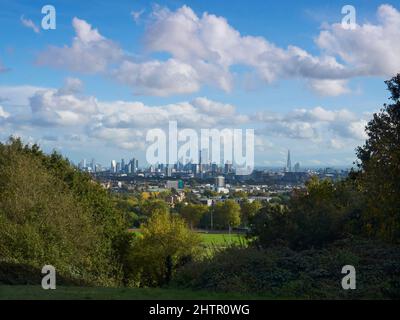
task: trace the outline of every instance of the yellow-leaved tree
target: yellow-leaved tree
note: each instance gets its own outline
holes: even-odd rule
[[[141,226],[141,233],[137,235],[132,244],[132,248],[128,260],[128,276],[132,285],[147,286],[160,286],[168,284],[177,268],[192,260],[197,256],[201,241],[198,235],[190,230],[185,222],[181,217],[165,212],[157,212],[150,217],[146,223]]]

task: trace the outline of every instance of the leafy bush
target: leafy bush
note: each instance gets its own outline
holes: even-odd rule
[[[282,246],[271,247],[263,250],[255,248],[234,247],[218,252],[207,260],[191,262],[179,270],[174,280],[174,286],[196,289],[205,289],[213,291],[250,293],[255,294],[272,294],[281,298],[330,299],[399,298],[400,267],[397,265],[400,260],[400,248],[395,246],[363,240],[340,240],[324,249],[314,249],[297,252]],[[352,265],[356,268],[357,290],[343,290],[341,286],[341,280],[344,276],[341,271],[344,265]]]
[[[321,248],[339,239],[346,238],[349,234],[360,235],[359,216],[363,210],[363,196],[357,189],[352,181],[345,181],[334,183],[328,180],[320,180],[314,178],[307,182],[306,191],[298,191],[289,202],[287,206],[276,204],[269,204],[259,210],[251,220],[251,230],[248,237],[255,239],[258,245],[265,248],[278,243],[282,243],[295,250],[301,250],[313,248]]]

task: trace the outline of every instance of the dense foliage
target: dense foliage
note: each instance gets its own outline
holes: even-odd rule
[[[298,251],[292,250],[284,246],[276,246],[261,250],[254,247],[232,247],[217,253],[211,258],[198,262],[191,263],[182,268],[175,279],[174,285],[182,288],[203,289],[220,292],[236,292],[244,294],[270,294],[275,297],[294,299],[399,299],[400,295],[400,252],[399,247],[382,243],[363,240],[341,240],[322,249],[311,249]],[[357,289],[347,291],[342,288],[341,281],[344,276],[341,272],[344,265],[354,265],[357,271]]]
[[[118,249],[118,245],[125,236],[125,221],[122,214],[115,209],[109,195],[97,184],[93,183],[89,176],[76,170],[56,152],[49,156],[43,154],[36,145],[24,146],[19,139],[11,139],[8,144],[0,144],[0,263],[15,263],[41,269],[46,263],[55,266],[59,274],[88,283],[107,285],[118,284],[121,277]]]
[[[348,237],[350,234],[360,235],[361,223],[359,218],[365,206],[362,194],[356,191],[353,181],[343,181],[336,183],[326,180],[321,181],[314,177],[307,183],[305,191],[299,191],[292,197],[287,206],[276,204],[269,204],[260,209],[250,220],[251,224],[250,238],[254,238],[259,246],[266,247],[277,244],[284,244],[293,249],[298,250],[312,248],[320,248],[336,240]]]
[[[400,137],[400,74],[386,82],[391,95],[391,104],[385,104],[379,113],[373,115],[373,119],[367,124],[366,131],[368,138],[363,146],[357,149],[357,155],[360,161],[358,164],[361,171],[358,176],[368,209],[362,217],[365,225],[364,231],[371,237],[382,238],[388,241],[395,242],[399,242],[400,238]]]

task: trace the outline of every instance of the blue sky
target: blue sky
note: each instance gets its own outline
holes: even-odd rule
[[[146,147],[144,140],[146,130],[156,127],[163,127],[168,120],[177,120],[180,127],[222,127],[256,128],[256,165],[283,166],[287,149],[292,149],[293,160],[305,166],[325,166],[352,165],[355,147],[364,141],[363,126],[388,98],[383,81],[400,71],[400,7],[393,1],[353,1],[358,26],[353,30],[341,30],[342,6],[348,3],[325,1],[117,1],[51,1],[56,10],[57,27],[54,31],[41,29],[42,7],[48,2],[3,0],[0,6],[0,137],[2,141],[12,134],[20,135],[28,142],[38,142],[47,152],[56,149],[75,161],[93,158],[106,165],[113,159],[138,157],[143,164]]]

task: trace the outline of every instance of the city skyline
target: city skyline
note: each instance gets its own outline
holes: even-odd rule
[[[214,1],[185,1],[133,2],[103,3],[91,11],[91,4],[53,1],[57,22],[55,30],[44,30],[41,25],[42,7],[25,0],[17,1],[6,0],[1,3],[8,8],[0,12],[0,25],[3,30],[14,30],[3,35],[0,50],[0,141],[6,141],[10,135],[20,136],[25,143],[38,143],[47,153],[55,149],[76,163],[85,158],[94,158],[105,166],[113,157],[129,159],[133,153],[142,165],[146,163],[146,131],[157,128],[165,129],[169,121],[176,121],[180,129],[255,129],[255,167],[285,167],[288,148],[297,156],[290,166],[300,163],[302,167],[351,167],[355,158],[355,148],[363,144],[365,139],[364,125],[387,100],[384,82],[400,69],[400,57],[391,53],[396,52],[400,35],[400,8],[395,1],[353,1],[357,27],[349,30],[342,27],[342,4],[323,4],[315,0],[304,1],[300,4],[287,1],[276,3],[261,1],[252,2],[234,1],[231,9]]]
[[[214,166],[219,169],[221,169],[220,173],[224,173],[229,162],[225,163],[217,163],[213,162],[209,159],[205,162],[201,161],[198,163],[191,162],[185,163],[178,159],[178,160],[175,164],[160,163],[156,165],[152,165],[147,163],[141,163],[139,166],[139,160],[134,157],[129,159],[121,158],[120,161],[113,159],[106,163],[99,163],[93,157],[89,162],[87,158],[83,158],[78,162],[71,161],[75,166],[84,171],[95,172],[109,171],[111,173],[132,173],[145,172],[151,170],[151,168],[160,169],[164,172],[168,167],[173,168],[179,167],[182,168],[187,165],[206,165],[207,170],[212,171],[212,167]],[[278,171],[289,172],[301,172],[302,170],[306,170],[320,168],[329,168],[329,166],[306,166],[302,167],[300,161],[296,161],[292,167],[291,160],[292,157],[289,148],[288,150],[285,166],[267,167],[269,166],[256,166],[254,170],[265,169],[274,169]],[[349,169],[354,166],[348,165],[350,166],[331,166],[332,168],[343,169]],[[200,159],[204,159],[200,155]],[[97,168],[99,169],[92,169]]]

